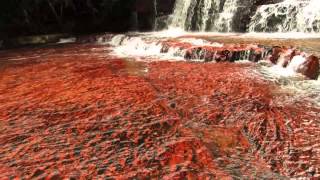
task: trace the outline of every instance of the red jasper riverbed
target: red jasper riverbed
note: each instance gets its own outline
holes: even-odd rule
[[[165,61],[153,62],[139,62],[117,58],[109,54],[109,49],[103,46],[88,44],[72,44],[40,48],[27,48],[0,52],[0,179],[18,178],[35,179],[50,178],[54,179],[69,178],[143,179],[156,178],[166,179],[255,178],[320,177],[320,108],[308,106],[303,102],[282,105],[277,102],[289,95],[279,91],[280,87],[249,72],[255,68],[254,64],[170,62]]]

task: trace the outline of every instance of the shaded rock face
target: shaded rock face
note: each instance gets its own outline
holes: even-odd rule
[[[130,19],[132,10],[134,6],[134,0],[80,0],[76,1],[72,0],[58,0],[54,1],[38,0],[31,0],[27,1],[4,1],[0,2],[0,34],[1,38],[13,38],[23,36],[66,33],[81,34],[86,34],[90,33],[111,31],[112,32],[124,32],[129,30],[131,23]]]
[[[156,13],[156,4],[155,0],[136,0],[135,3],[135,10],[139,13]]]
[[[174,5],[176,0],[156,0],[157,6],[157,16],[160,16],[172,14],[174,9]]]
[[[174,9],[175,3],[176,0],[157,0],[157,16],[155,24],[155,30],[160,30],[167,29],[168,27],[168,22],[169,22],[171,17],[169,16],[173,13]]]
[[[135,8],[137,12],[148,12],[152,13],[157,12],[157,15],[168,15],[172,13],[173,12],[175,0],[135,0]]]
[[[170,14],[173,12],[175,0],[136,0],[135,5],[135,10],[137,21],[137,30],[144,31],[151,31],[157,29],[165,29],[167,26],[168,19]]]
[[[159,16],[163,16],[171,14],[174,6],[175,0],[157,0],[157,4],[155,4],[155,0],[77,0],[59,0],[55,1],[37,0],[31,0],[27,1],[6,1],[0,2],[0,39],[13,38],[23,36],[66,33],[79,34],[86,34],[100,32],[125,32],[131,30],[154,30],[154,24],[156,13]]]

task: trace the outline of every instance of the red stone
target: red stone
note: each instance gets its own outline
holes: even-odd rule
[[[300,66],[298,68],[297,72],[302,74],[311,79],[318,79],[320,69],[319,58],[313,55],[307,57],[306,61]]]
[[[256,67],[252,64],[218,63],[159,62],[150,63],[129,61],[115,58],[103,51],[99,53],[91,53],[93,48],[103,50],[104,46],[74,44],[48,48],[15,50],[0,52],[0,60],[3,64],[0,69],[0,179],[8,179],[13,177],[29,179],[33,177],[88,179],[188,179],[230,179],[234,178],[257,179],[263,177],[267,179],[283,179],[287,177],[303,177],[312,178],[312,174],[319,175],[319,140],[318,136],[320,117],[318,116],[320,109],[307,106],[304,102],[288,105],[276,104],[287,96],[275,92],[279,87],[269,82],[262,80],[247,72],[248,69]],[[315,57],[309,57],[309,64],[316,65]],[[35,52],[46,56],[34,57]],[[20,59],[19,61],[6,61],[9,59]],[[21,54],[28,59],[21,60]]]
[[[272,50],[272,52],[268,59],[268,60],[274,64],[277,64],[279,58],[281,53],[283,50],[283,48],[279,47],[273,47]]]
[[[300,54],[297,50],[293,49],[286,49],[288,50],[284,50],[284,52],[279,56],[281,57],[283,61],[281,65],[283,66],[281,67],[285,67],[284,68],[288,66],[293,58],[295,56]]]

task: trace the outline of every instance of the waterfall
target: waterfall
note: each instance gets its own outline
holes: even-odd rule
[[[219,13],[218,17],[215,21],[212,28],[213,31],[224,32],[229,32],[233,31],[232,25],[233,23],[233,19],[237,10],[238,6],[237,7],[238,3],[239,0],[226,0],[223,7],[223,11],[220,13]]]
[[[176,0],[175,8],[174,12],[172,16],[171,22],[169,22],[169,27],[176,28],[180,28],[185,30],[200,31],[207,31],[211,29],[212,29],[212,25],[218,17],[219,12],[225,0]]]
[[[303,10],[299,15],[297,18],[297,23],[298,21],[297,28],[298,30],[306,32],[319,32],[320,30],[320,5],[318,0],[311,0],[311,1]]]
[[[212,4],[212,0],[204,0],[204,5],[202,14],[203,14],[201,21],[200,30],[201,31],[205,31],[207,27],[207,22],[210,18],[210,11]]]
[[[318,0],[305,1],[301,0],[285,0],[284,2],[268,5],[263,5],[258,8],[251,21],[249,25],[249,31],[252,32],[319,32],[320,28],[320,5]]]
[[[183,30],[204,31],[211,31],[228,32],[233,31],[232,25],[233,23],[233,18],[238,7],[238,0],[177,0],[175,5],[175,9],[169,26],[171,27],[185,29]]]
[[[193,15],[193,12],[191,12],[190,13],[189,8],[194,0],[176,0],[176,2],[172,19],[170,25],[171,27],[175,28],[179,28],[186,29],[185,25],[187,20],[188,14],[192,13]]]
[[[234,31],[234,17],[240,6],[239,7],[240,0],[181,0],[177,0],[175,5],[175,9],[170,23],[169,22],[169,27],[180,28],[185,30],[200,31],[206,31],[229,32]]]
[[[261,6],[256,0],[180,0],[176,0],[174,11],[168,23],[168,27],[180,28],[189,31],[204,31],[227,32],[233,32],[237,31],[246,32],[320,32],[320,3],[316,0],[286,0],[278,2],[282,0],[272,1],[265,1]]]

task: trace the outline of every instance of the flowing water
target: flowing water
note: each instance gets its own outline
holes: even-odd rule
[[[310,46],[309,47],[306,52],[319,55],[320,53],[318,50],[320,43],[311,44],[315,41],[318,42],[320,38],[317,36],[305,34],[297,38],[297,34],[279,34],[275,35],[257,34],[228,34],[206,33],[194,34],[196,33],[187,33],[170,36],[170,31],[166,31],[164,32],[147,34],[136,36],[117,35],[112,39],[111,43],[115,48],[112,50],[114,55],[127,58],[132,58],[136,60],[144,61],[148,58],[148,61],[157,61],[161,60],[168,61],[179,61],[184,60],[187,52],[187,49],[174,45],[170,47],[166,53],[162,51],[168,40],[175,39],[176,44],[183,44],[188,43],[193,45],[191,46],[200,46],[221,47],[233,43],[255,43],[260,42],[260,45],[270,46],[275,45],[282,45],[298,47],[299,42],[302,50],[304,46]],[[283,68],[281,62],[277,65],[268,66],[262,65],[256,71],[261,74],[259,76],[277,83],[285,89],[296,92],[294,96],[296,98],[290,98],[287,100],[308,99],[313,105],[320,105],[320,96],[318,95],[320,92],[320,80],[303,80],[303,78],[299,78],[300,75],[295,72],[298,66],[304,62],[304,59],[297,55],[288,66],[289,67]],[[239,59],[246,63],[248,55],[249,57],[250,50]],[[192,61],[205,61],[202,59],[195,59]],[[304,45],[300,43],[302,42],[306,43]],[[294,36],[297,39],[293,39]]]
[[[175,9],[171,19],[168,23],[170,27],[181,28],[186,30],[199,31],[208,31],[231,32],[237,31],[256,32],[320,32],[320,5],[317,0],[287,0],[277,3],[259,5],[254,1],[224,0],[190,0],[186,1],[178,0],[176,3]]]
[[[0,179],[13,178],[82,178],[86,179],[95,178],[136,179],[147,178],[179,179],[190,178],[232,178],[283,179],[289,177],[305,178],[320,177],[319,161],[320,157],[320,140],[318,136],[320,132],[319,81],[306,79],[294,71],[295,65],[301,63],[301,59],[294,60],[287,68],[272,66],[263,62],[257,64],[244,60],[251,55],[245,48],[262,48],[258,44],[250,43],[243,48],[245,52],[239,59],[240,63],[220,63],[210,62],[204,63],[200,56],[196,59],[185,60],[189,47],[200,47],[223,48],[248,39],[253,40],[253,35],[243,34],[224,34],[214,33],[208,34],[186,33],[177,32],[139,33],[116,35],[108,34],[96,37],[97,41],[89,43],[72,43],[75,39],[63,40],[58,44],[35,48],[28,48],[0,51],[0,146]],[[305,42],[313,41],[305,35]],[[285,41],[280,39],[272,39],[276,42]],[[255,42],[264,42],[256,37]],[[302,39],[291,40],[296,42]]]
[[[188,14],[189,13],[191,13],[188,10],[190,6],[193,1],[191,0],[177,0],[175,6],[174,14],[174,18],[172,19],[171,26],[174,27],[179,27],[185,29],[187,28],[185,26]]]
[[[258,9],[254,16],[253,16],[249,26],[249,31],[278,32],[318,32],[320,25],[320,6],[318,1],[314,0],[308,1],[290,0],[286,0],[280,3],[269,5],[264,5],[258,8]]]
[[[214,29],[216,30],[221,29],[220,25],[226,25],[223,23],[227,22],[228,29],[232,19],[232,12],[231,12],[233,8],[234,2],[233,0],[227,0],[225,9],[222,9],[224,2],[220,0],[205,0],[201,1],[195,0],[191,0],[185,1],[181,0],[177,0],[175,5],[175,9],[170,22],[169,23],[169,28],[181,28],[186,30],[190,30],[205,31],[210,29]]]
[[[315,0],[307,1],[289,0],[273,4],[263,5],[255,8],[244,6],[247,1],[233,0],[177,0],[174,13],[168,23],[171,29],[167,31],[146,33],[108,34],[79,38],[61,39],[57,44],[0,51],[0,179],[183,179],[286,179],[290,178],[313,179],[320,179],[320,80],[310,80],[296,70],[306,62],[306,56],[313,54],[320,57],[320,35],[315,33],[319,31],[319,6]],[[268,59],[275,46],[279,46],[283,52],[300,51],[288,63],[282,55],[276,64],[271,63]],[[187,32],[183,30],[232,32],[238,30],[239,24],[247,28],[246,31],[275,31],[279,33],[222,33]]]
[[[213,20],[213,25],[211,28],[212,31],[223,32],[229,32],[233,31],[233,26],[232,28],[233,22],[233,20],[238,7],[238,1],[240,0],[226,0],[223,7],[223,11],[222,12],[218,14],[218,18],[215,20]]]

